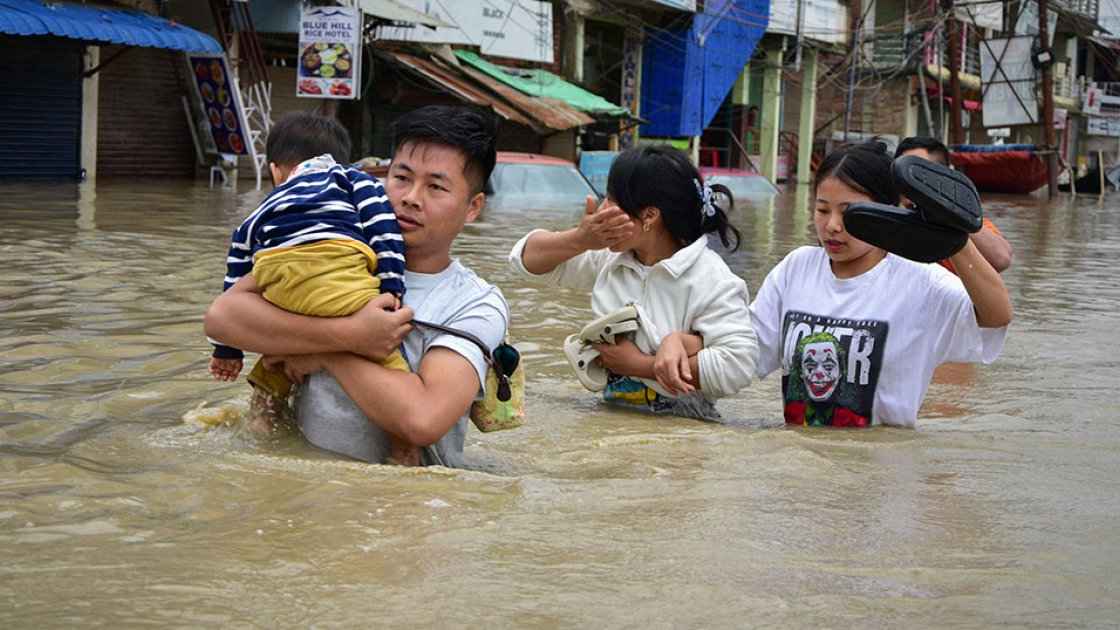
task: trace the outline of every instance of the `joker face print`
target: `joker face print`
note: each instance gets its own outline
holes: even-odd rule
[[[828,400],[834,393],[840,381],[840,371],[839,350],[837,344],[829,339],[806,344],[803,348],[801,359],[801,375],[809,398],[816,402],[822,402]]]

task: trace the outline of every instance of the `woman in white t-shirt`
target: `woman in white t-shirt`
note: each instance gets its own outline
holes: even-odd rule
[[[786,423],[856,427],[882,424],[912,427],[936,366],[944,362],[992,362],[1001,350],[1013,309],[1002,279],[971,242],[951,258],[960,278],[938,265],[912,262],[856,239],[844,230],[843,211],[849,204],[870,201],[897,206],[900,198],[891,178],[891,160],[883,144],[875,141],[834,151],[820,164],[814,184],[814,223],[820,246],[804,246],[790,253],[767,275],[749,311],[761,348],[757,368],[759,378],[781,368]]]
[[[597,317],[610,315],[631,304],[636,304],[640,326],[631,340],[618,340],[613,344],[594,344],[601,364],[608,372],[604,397],[609,402],[634,405],[647,410],[705,418],[719,418],[710,401],[733,394],[753,379],[758,346],[749,319],[743,316],[749,304],[748,287],[708,245],[707,234],[716,232],[725,247],[739,247],[739,232],[731,226],[715,192],[731,203],[731,192],[722,186],[708,187],[684,154],[669,147],[647,146],[628,150],[617,156],[608,176],[607,197],[599,206],[591,197],[578,227],[563,231],[532,230],[514,246],[509,258],[512,269],[552,285],[590,290],[592,308]]]

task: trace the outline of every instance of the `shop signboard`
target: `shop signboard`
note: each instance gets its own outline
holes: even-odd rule
[[[1105,136],[1116,137],[1120,136],[1120,119],[1114,118],[1097,117],[1089,116],[1087,122],[1087,135],[1096,136]]]
[[[359,98],[358,79],[360,75],[362,14],[357,8],[332,6],[304,6],[301,13],[298,53],[297,96],[309,98],[338,99],[352,100]]]
[[[987,45],[981,47],[981,72],[984,89],[982,113],[984,127],[998,127],[1038,123],[1038,105],[1035,90],[1035,71],[1030,58],[1034,37],[1020,36],[1009,38],[995,38],[987,40]]]
[[[483,2],[412,0],[395,0],[400,4],[416,10],[454,26],[454,28],[431,28],[413,25],[382,26],[376,34],[380,40],[455,44],[478,46],[482,55],[511,58],[553,64],[553,15],[551,3],[534,0],[487,0]]]
[[[248,133],[249,128],[241,98],[229,69],[228,61],[224,54],[192,54],[188,57],[194,79],[209,126],[209,132],[219,153],[235,155],[251,155],[252,143]]]

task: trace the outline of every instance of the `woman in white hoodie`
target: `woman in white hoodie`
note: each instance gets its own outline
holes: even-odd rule
[[[713,194],[717,192],[731,203],[731,192],[722,186],[708,187],[684,154],[670,147],[644,146],[620,153],[608,174],[607,197],[599,206],[589,197],[586,212],[578,226],[564,231],[533,230],[516,244],[508,257],[514,270],[552,285],[591,290],[591,306],[597,317],[607,315],[633,303],[638,309],[640,326],[632,340],[595,345],[600,362],[609,374],[604,396],[607,401],[639,406],[654,411],[712,419],[719,417],[710,401],[735,393],[752,381],[759,347],[749,317],[744,317],[749,305],[748,287],[708,245],[707,234],[716,232],[725,247],[738,248],[740,236]]]

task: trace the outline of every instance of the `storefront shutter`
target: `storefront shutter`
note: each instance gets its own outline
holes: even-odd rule
[[[80,151],[82,104],[81,57],[83,48],[81,43],[62,39],[26,37],[0,37],[0,121],[0,179],[78,179],[80,175]]]

